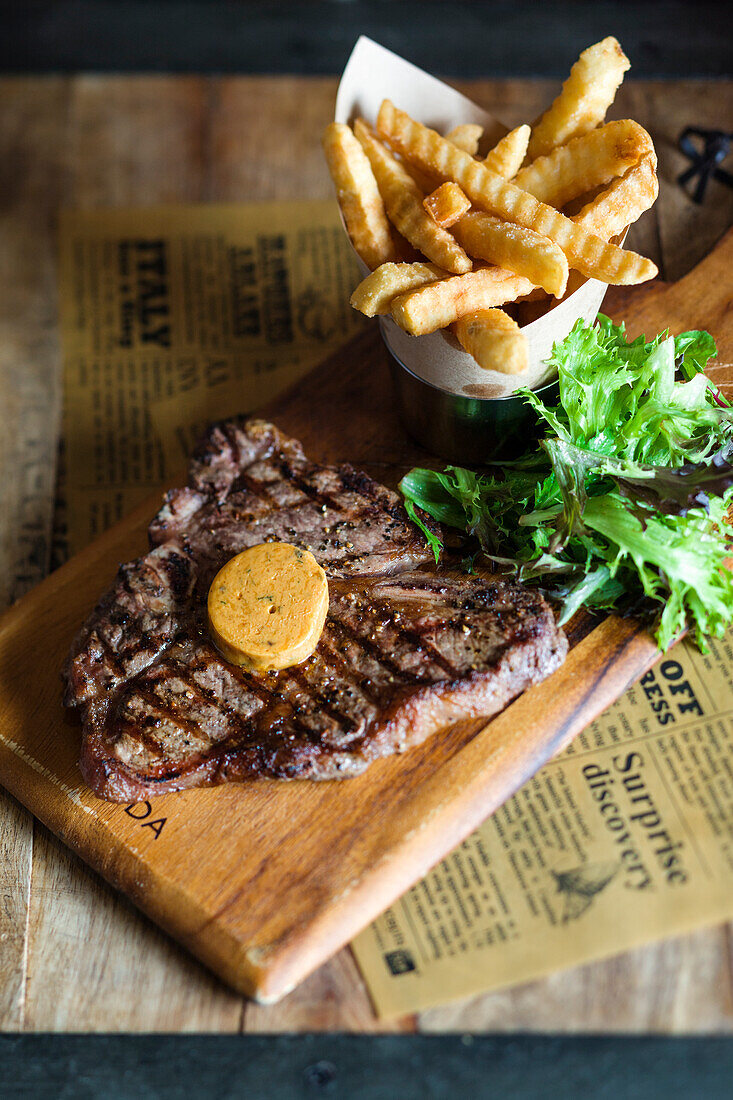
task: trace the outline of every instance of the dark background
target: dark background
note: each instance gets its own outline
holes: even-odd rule
[[[564,77],[580,50],[610,33],[618,37],[632,62],[632,76],[645,78],[716,77],[732,75],[731,1],[711,0],[415,0],[152,0],[0,0],[0,72],[140,71],[173,72],[339,74],[358,34],[364,33],[429,70],[446,76],[483,77]]]
[[[730,1043],[721,1038],[670,1039],[657,1036],[630,1038],[447,1035],[443,1036],[340,1035],[285,1036],[108,1036],[27,1035],[0,1037],[0,1069],[4,1070],[2,1094],[8,1100],[217,1100],[537,1100],[729,1100],[732,1062]]]

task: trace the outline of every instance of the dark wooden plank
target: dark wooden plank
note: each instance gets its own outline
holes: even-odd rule
[[[680,74],[718,77],[731,74],[726,5],[714,0],[657,0],[642,7],[613,0],[596,0],[592,3],[560,0],[544,5],[531,0],[409,0],[396,3],[380,0],[195,0],[28,0],[22,4],[5,5],[3,38],[0,44],[0,68],[6,71],[159,71],[270,74],[332,74],[340,72],[358,35],[366,34],[430,71],[451,75],[511,77],[564,76],[581,49],[613,32],[619,38],[634,63],[636,76],[677,78]]]
[[[187,1036],[29,1036],[0,1038],[0,1066],[8,1100],[48,1100],[79,1094],[81,1081],[87,1100],[104,1100],[119,1093],[121,1079],[128,1094],[165,1100],[178,1100],[182,1095],[266,1097],[275,1100],[322,1095],[361,1100],[417,1100],[463,1096],[481,1100],[507,1095],[516,1100],[619,1097],[634,1100],[655,1095],[677,1100],[700,1096],[710,1100],[726,1100],[730,1095],[730,1077],[733,1070],[733,1045],[720,1038],[621,1037],[485,1036],[455,1035],[439,1036],[358,1036],[336,1035],[217,1037]]]

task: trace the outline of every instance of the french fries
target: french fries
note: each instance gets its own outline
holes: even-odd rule
[[[521,225],[553,240],[564,252],[570,265],[587,277],[613,284],[634,284],[646,281],[657,274],[657,268],[650,260],[603,241],[515,185],[504,180],[432,130],[411,118],[385,99],[378,114],[377,130],[399,153],[422,169],[433,170],[445,180],[456,181],[475,205],[508,221]]]
[[[524,123],[506,134],[485,157],[477,156],[483,128],[474,124],[459,125],[442,137],[384,99],[374,128],[359,118],[353,129],[333,124],[324,134],[324,146],[348,230],[357,251],[373,271],[354,290],[350,304],[368,317],[388,314],[406,333],[417,336],[452,327],[461,345],[483,368],[517,375],[528,368],[527,342],[522,327],[552,308],[551,297],[567,299],[587,277],[614,284],[641,283],[657,274],[652,261],[616,245],[620,233],[654,203],[658,193],[655,150],[648,132],[632,119],[603,123],[629,63],[615,38],[607,38],[581,53],[558,97],[532,128]],[[500,306],[516,302],[510,317]]]
[[[520,169],[527,151],[531,130],[528,125],[524,124],[506,134],[487,155],[484,159],[484,164],[489,170],[506,179],[512,179]]]
[[[456,127],[447,134],[446,138],[454,143],[458,147],[474,156],[484,128],[477,124],[464,124]],[[426,195],[434,191],[441,183],[440,179],[429,173],[421,171],[414,166],[409,166],[408,170],[420,190]]]
[[[458,185],[452,182],[445,182],[423,200],[423,205],[426,211],[439,226],[447,229],[461,219],[470,209],[470,202]]]
[[[554,147],[564,144],[574,137],[592,130],[602,122],[630,65],[616,38],[609,37],[583,51],[571,70],[570,75],[563,85],[561,93],[533,127],[528,149],[528,159],[533,160],[550,152]]]
[[[518,324],[501,309],[489,309],[475,312],[460,318],[453,326],[453,330],[462,347],[470,354],[483,369],[509,374],[517,374],[527,370],[528,362],[527,344]]]
[[[639,162],[582,208],[572,220],[604,239],[609,239],[637,220],[642,213],[651,207],[657,198],[659,187],[656,172],[655,157],[647,154]]]
[[[368,160],[360,144],[347,125],[332,122],[325,130],[322,142],[329,170],[337,191],[337,197],[349,235],[355,250],[367,267],[374,269],[386,262],[398,259],[384,205]]]
[[[540,201],[559,209],[578,196],[582,195],[622,174],[646,155],[654,155],[653,143],[647,131],[633,120],[622,120],[608,123],[595,130],[572,139],[545,156],[540,157],[518,172],[514,180],[516,186],[531,194]]]
[[[413,263],[387,263],[382,265],[365,278],[357,287],[351,296],[350,305],[368,317],[389,313],[393,299],[397,296],[443,278],[448,277],[448,273],[433,264],[418,262]]]
[[[472,156],[476,155],[479,143],[483,133],[483,127],[477,124],[469,124],[458,125],[454,128],[446,135],[446,139],[453,142],[456,146]]]
[[[481,212],[466,214],[453,228],[458,241],[471,256],[490,262],[527,278],[536,286],[559,298],[564,294],[568,277],[568,263],[562,250],[553,242],[529,229],[508,223]]]
[[[530,292],[533,288],[531,281],[501,268],[487,266],[476,270],[466,275],[450,277],[397,296],[392,302],[391,309],[392,318],[403,330],[412,335],[424,335],[447,327],[466,314],[502,305]]]
[[[452,235],[438,226],[425,211],[422,205],[423,196],[413,179],[406,170],[374,135],[369,126],[360,119],[355,122],[355,134],[368,158],[390,221],[404,237],[430,260],[451,273],[464,273],[471,270],[472,264],[471,260]]]

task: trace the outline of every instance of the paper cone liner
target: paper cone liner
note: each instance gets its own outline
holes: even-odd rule
[[[426,336],[414,337],[405,333],[388,317],[379,318],[384,342],[396,358],[415,375],[449,393],[478,398],[504,397],[523,387],[536,388],[552,380],[554,373],[545,363],[555,343],[565,338],[578,318],[591,323],[599,311],[607,286],[596,280],[588,279],[540,318],[522,328],[528,342],[528,369],[520,375],[509,375],[482,369],[472,357],[462,350],[452,334],[440,331]],[[419,121],[443,133],[462,123],[479,123],[497,140],[508,129],[491,115],[449,86],[363,35],[357,42],[342,75],[337,94],[335,122],[349,122],[360,115],[374,124],[383,98],[388,98]]]

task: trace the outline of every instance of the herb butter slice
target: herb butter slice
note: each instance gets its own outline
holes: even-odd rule
[[[310,552],[286,543],[270,542],[252,547],[230,559],[216,575],[210,587],[208,597],[208,617],[210,634],[217,648],[228,661],[257,671],[280,670],[301,663],[314,652],[325,624],[329,598],[326,574]]]

